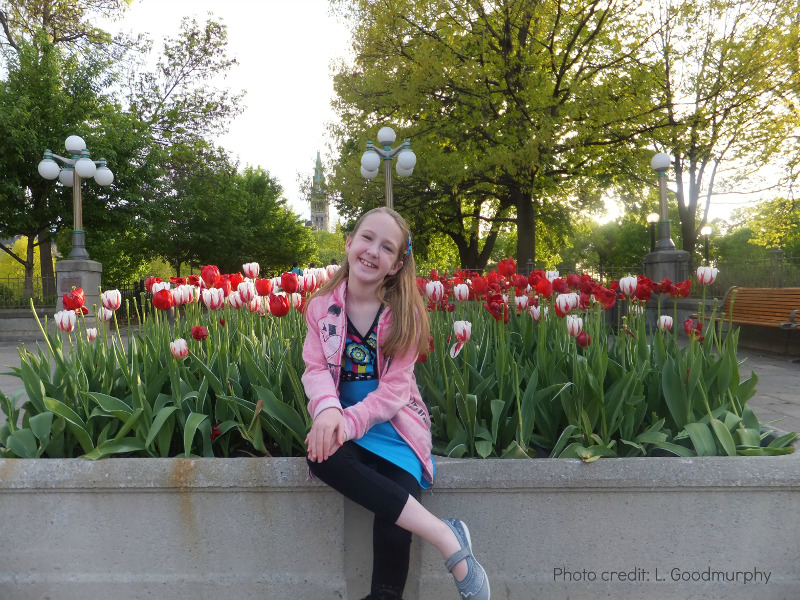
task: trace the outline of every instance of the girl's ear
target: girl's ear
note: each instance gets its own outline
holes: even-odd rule
[[[393,267],[389,270],[388,275],[388,276],[392,276],[398,272],[403,266],[404,262],[400,260],[398,260]]]
[[[347,236],[344,248],[346,253],[347,252],[348,252],[351,245],[352,238],[351,236]]]

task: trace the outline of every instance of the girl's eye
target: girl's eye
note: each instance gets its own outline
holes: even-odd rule
[[[382,247],[388,252],[392,252],[392,248],[387,246]]]

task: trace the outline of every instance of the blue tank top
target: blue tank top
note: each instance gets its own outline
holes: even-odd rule
[[[347,408],[358,403],[378,387],[377,356],[377,327],[382,307],[378,312],[368,333],[364,336],[355,328],[348,318],[344,350],[342,358],[340,389],[340,401],[342,408]],[[388,421],[373,426],[355,443],[401,468],[416,478],[422,488],[427,489],[430,484],[424,479],[422,466],[417,456]]]

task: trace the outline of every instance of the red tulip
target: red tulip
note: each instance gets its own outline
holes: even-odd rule
[[[228,275],[227,274],[227,278],[230,282],[232,292],[233,291],[237,291],[239,284],[243,282],[244,278],[240,272],[238,272]]]
[[[187,283],[186,278],[182,277],[170,276],[169,281],[173,284],[177,286],[182,285],[186,285]]]
[[[502,275],[509,278],[513,276],[516,272],[516,264],[513,258],[508,258],[503,260],[502,260],[497,263],[497,269],[500,273]]]
[[[232,283],[229,275],[220,275],[217,279],[213,287],[217,289],[221,289],[225,298],[229,296],[232,290]]]
[[[580,346],[584,348],[588,347],[591,343],[591,337],[583,330],[576,338],[576,343]]]
[[[487,300],[487,303],[482,306],[499,322],[501,318],[507,323],[509,322],[509,313],[508,308],[503,300],[503,296],[500,294],[490,294]]]
[[[471,283],[472,289],[476,295],[481,296],[487,293],[489,288],[489,282],[487,278],[482,276],[476,276],[470,279]]]
[[[259,296],[268,296],[272,293],[274,288],[273,283],[271,279],[255,279],[255,287],[257,292]]]
[[[544,296],[549,298],[553,292],[553,286],[551,282],[545,278],[541,278],[536,286],[536,290],[537,294]]]
[[[161,283],[164,281],[158,277],[149,277],[145,279],[145,288],[148,293],[152,293],[152,288],[155,283]]]
[[[88,313],[88,309],[84,306],[85,300],[84,292],[82,288],[73,288],[73,290],[64,294],[62,298],[62,304],[64,309],[69,311],[82,312],[84,315]]]
[[[221,277],[220,276],[220,272],[218,267],[214,265],[207,265],[201,268],[201,276],[204,282],[206,287],[210,288],[215,286],[217,278]]]
[[[208,331],[206,327],[202,326],[195,326],[191,328],[191,334],[194,339],[198,341],[202,341],[208,338]]]
[[[286,272],[281,274],[281,289],[288,294],[295,293],[299,290],[299,284],[297,276],[295,273]]]
[[[187,284],[189,285],[196,286],[200,286],[200,277],[199,277],[195,275],[189,275],[187,279]]]
[[[153,306],[160,310],[169,310],[174,305],[174,299],[172,293],[169,289],[162,289],[153,294]]]
[[[278,317],[282,317],[288,314],[291,307],[291,303],[288,297],[282,294],[278,295],[272,294],[269,297],[269,309],[272,314]]]
[[[563,278],[557,277],[552,282],[552,286],[554,291],[560,294],[565,294],[570,292],[569,287],[567,283]]]

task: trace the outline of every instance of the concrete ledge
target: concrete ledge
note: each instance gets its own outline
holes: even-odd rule
[[[167,600],[190,598],[359,599],[367,594],[371,567],[371,515],[308,476],[303,458],[221,459],[0,460],[0,528],[5,543],[0,568],[0,597],[17,599],[156,598]],[[438,516],[457,516],[469,523],[477,556],[490,573],[494,600],[525,598],[548,599],[787,599],[800,597],[800,573],[797,568],[800,533],[800,459],[791,455],[782,457],[602,459],[590,464],[569,460],[460,460],[439,458],[436,486],[423,494],[423,503]],[[436,550],[415,539],[405,600],[453,598],[455,589]]]

